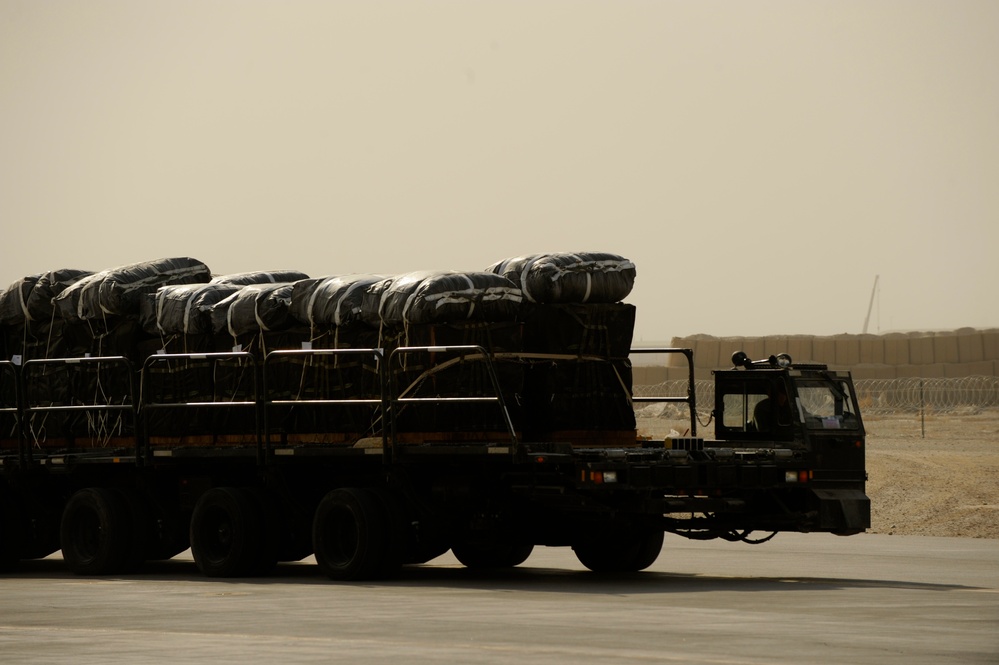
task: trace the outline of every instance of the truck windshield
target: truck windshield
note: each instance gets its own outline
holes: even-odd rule
[[[801,419],[809,429],[856,429],[860,427],[860,421],[857,415],[856,402],[849,383],[845,381],[831,379],[824,381],[796,381],[796,403]]]

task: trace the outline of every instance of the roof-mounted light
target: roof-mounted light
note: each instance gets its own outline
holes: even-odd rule
[[[738,367],[748,367],[751,365],[751,361],[747,355],[747,354],[742,351],[737,351],[732,354],[732,360],[733,366]]]

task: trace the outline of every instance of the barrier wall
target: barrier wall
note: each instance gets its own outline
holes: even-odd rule
[[[793,335],[758,337],[717,337],[706,335],[673,338],[670,346],[694,349],[695,375],[696,380],[710,379],[711,370],[731,367],[731,355],[737,351],[742,351],[755,360],[785,352],[789,353],[796,362],[825,364],[835,369],[849,369],[857,379],[922,377],[927,378],[956,378],[968,376],[999,376],[999,329],[978,330],[963,328],[955,331],[819,336]],[[649,367],[635,366],[634,371],[635,385],[648,385],[687,378],[685,360],[679,356],[667,356],[667,367]]]

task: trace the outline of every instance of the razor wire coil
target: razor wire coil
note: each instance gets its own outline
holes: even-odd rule
[[[956,378],[924,378],[862,379],[854,381],[862,414],[887,415],[898,413],[917,413],[923,410],[942,412],[965,411],[999,407],[999,377],[985,376],[971,376]],[[674,380],[651,385],[634,385],[633,394],[639,397],[682,397],[687,395],[687,380]],[[698,380],[694,385],[698,416],[710,414],[714,404],[714,385],[712,381]],[[652,409],[668,416],[686,410],[686,405],[664,404],[641,408]]]

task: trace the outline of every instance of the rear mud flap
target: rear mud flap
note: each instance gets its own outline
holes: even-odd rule
[[[819,502],[819,528],[822,530],[852,532],[862,531],[870,527],[871,515],[870,500],[863,491],[854,489],[842,489],[832,490],[812,489]]]

